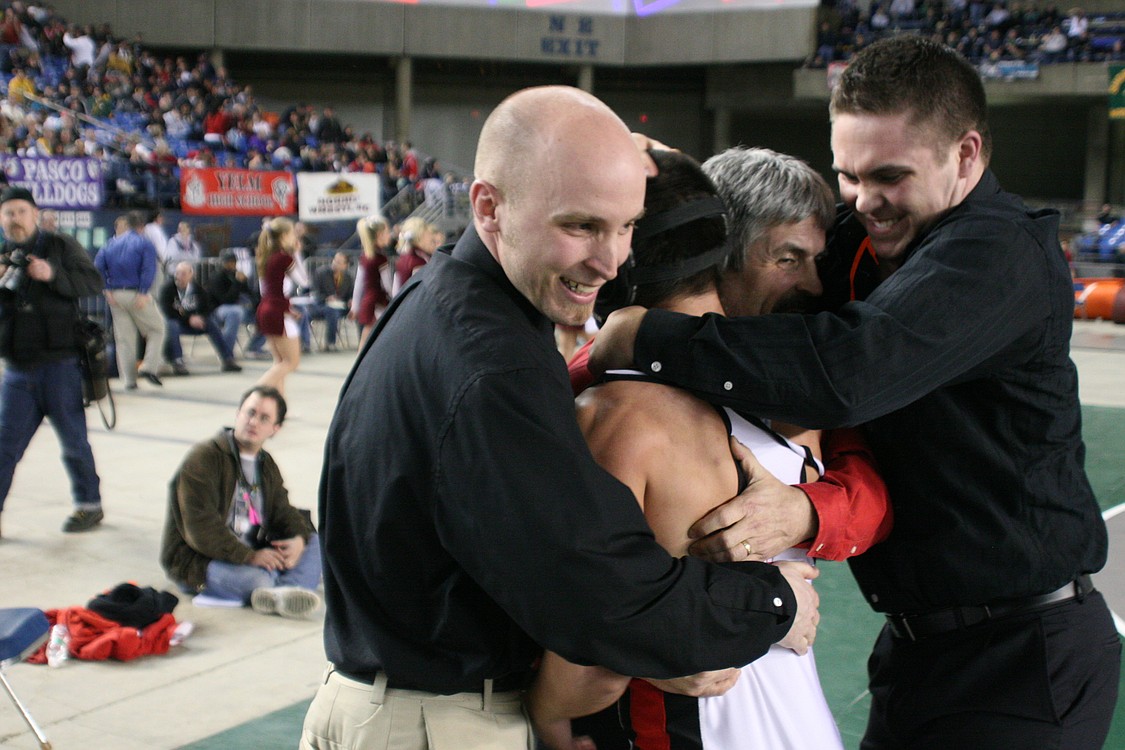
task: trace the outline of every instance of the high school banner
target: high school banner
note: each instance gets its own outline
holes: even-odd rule
[[[300,221],[314,222],[344,219],[356,219],[376,213],[380,209],[381,181],[377,174],[357,173],[314,173],[302,172],[297,175],[299,213]]]
[[[181,207],[185,214],[219,215],[244,215],[265,216],[293,214],[295,210],[295,191],[292,173],[284,171],[256,171],[241,169],[209,168],[183,168],[181,175]]]
[[[1125,65],[1113,64],[1108,66],[1109,82],[1109,118],[1114,119],[1125,119]]]
[[[70,210],[92,210],[102,207],[104,166],[99,159],[80,157],[55,157],[21,156],[14,154],[0,154],[0,165],[10,184],[26,188],[31,191],[39,208]]]

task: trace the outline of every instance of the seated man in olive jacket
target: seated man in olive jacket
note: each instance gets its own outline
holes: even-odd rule
[[[318,608],[321,600],[315,591],[322,572],[318,538],[306,516],[290,504],[277,463],[261,447],[280,430],[287,410],[285,400],[275,388],[255,386],[243,395],[233,428],[224,428],[216,436],[194,445],[170,483],[168,512],[162,541],[161,564],[184,591],[205,595],[196,599],[196,605],[250,604],[257,612],[297,618],[306,617]]]

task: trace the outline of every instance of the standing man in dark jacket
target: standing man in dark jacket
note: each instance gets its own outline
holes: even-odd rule
[[[6,238],[0,256],[3,274],[0,278],[0,355],[7,363],[0,391],[0,511],[9,492],[15,468],[44,417],[49,418],[63,449],[63,462],[71,482],[75,510],[62,527],[65,533],[91,530],[103,520],[100,485],[88,439],[75,334],[79,298],[99,294],[103,280],[83,248],[68,236],[42,231],[37,228],[38,211],[34,197],[25,187],[8,187],[0,195],[0,221]]]

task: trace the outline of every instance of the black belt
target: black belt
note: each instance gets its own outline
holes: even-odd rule
[[[1089,575],[1085,575],[1050,593],[1020,598],[999,600],[988,605],[954,607],[921,614],[886,614],[890,630],[895,637],[914,641],[940,634],[968,628],[985,622],[1035,610],[1051,605],[1083,597],[1095,590]]]
[[[484,693],[484,688],[483,680],[475,683],[470,686],[438,687],[431,685],[422,685],[393,678],[387,675],[387,688],[428,692],[443,695],[451,695],[459,693]],[[514,673],[493,679],[492,692],[496,693],[523,690],[529,686],[531,679],[531,673]],[[372,686],[380,670],[358,673],[350,672],[336,668],[335,671],[345,678]]]

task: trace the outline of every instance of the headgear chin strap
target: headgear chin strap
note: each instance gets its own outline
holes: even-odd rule
[[[632,304],[635,299],[637,286],[677,280],[688,277],[717,264],[730,252],[729,240],[699,255],[668,264],[637,268],[633,252],[619,268],[616,278],[602,286],[595,303],[594,316],[600,326],[613,311]],[[700,219],[721,216],[725,217],[725,206],[716,196],[682,204],[662,212],[641,218],[633,232],[632,242],[634,246],[640,241]]]

